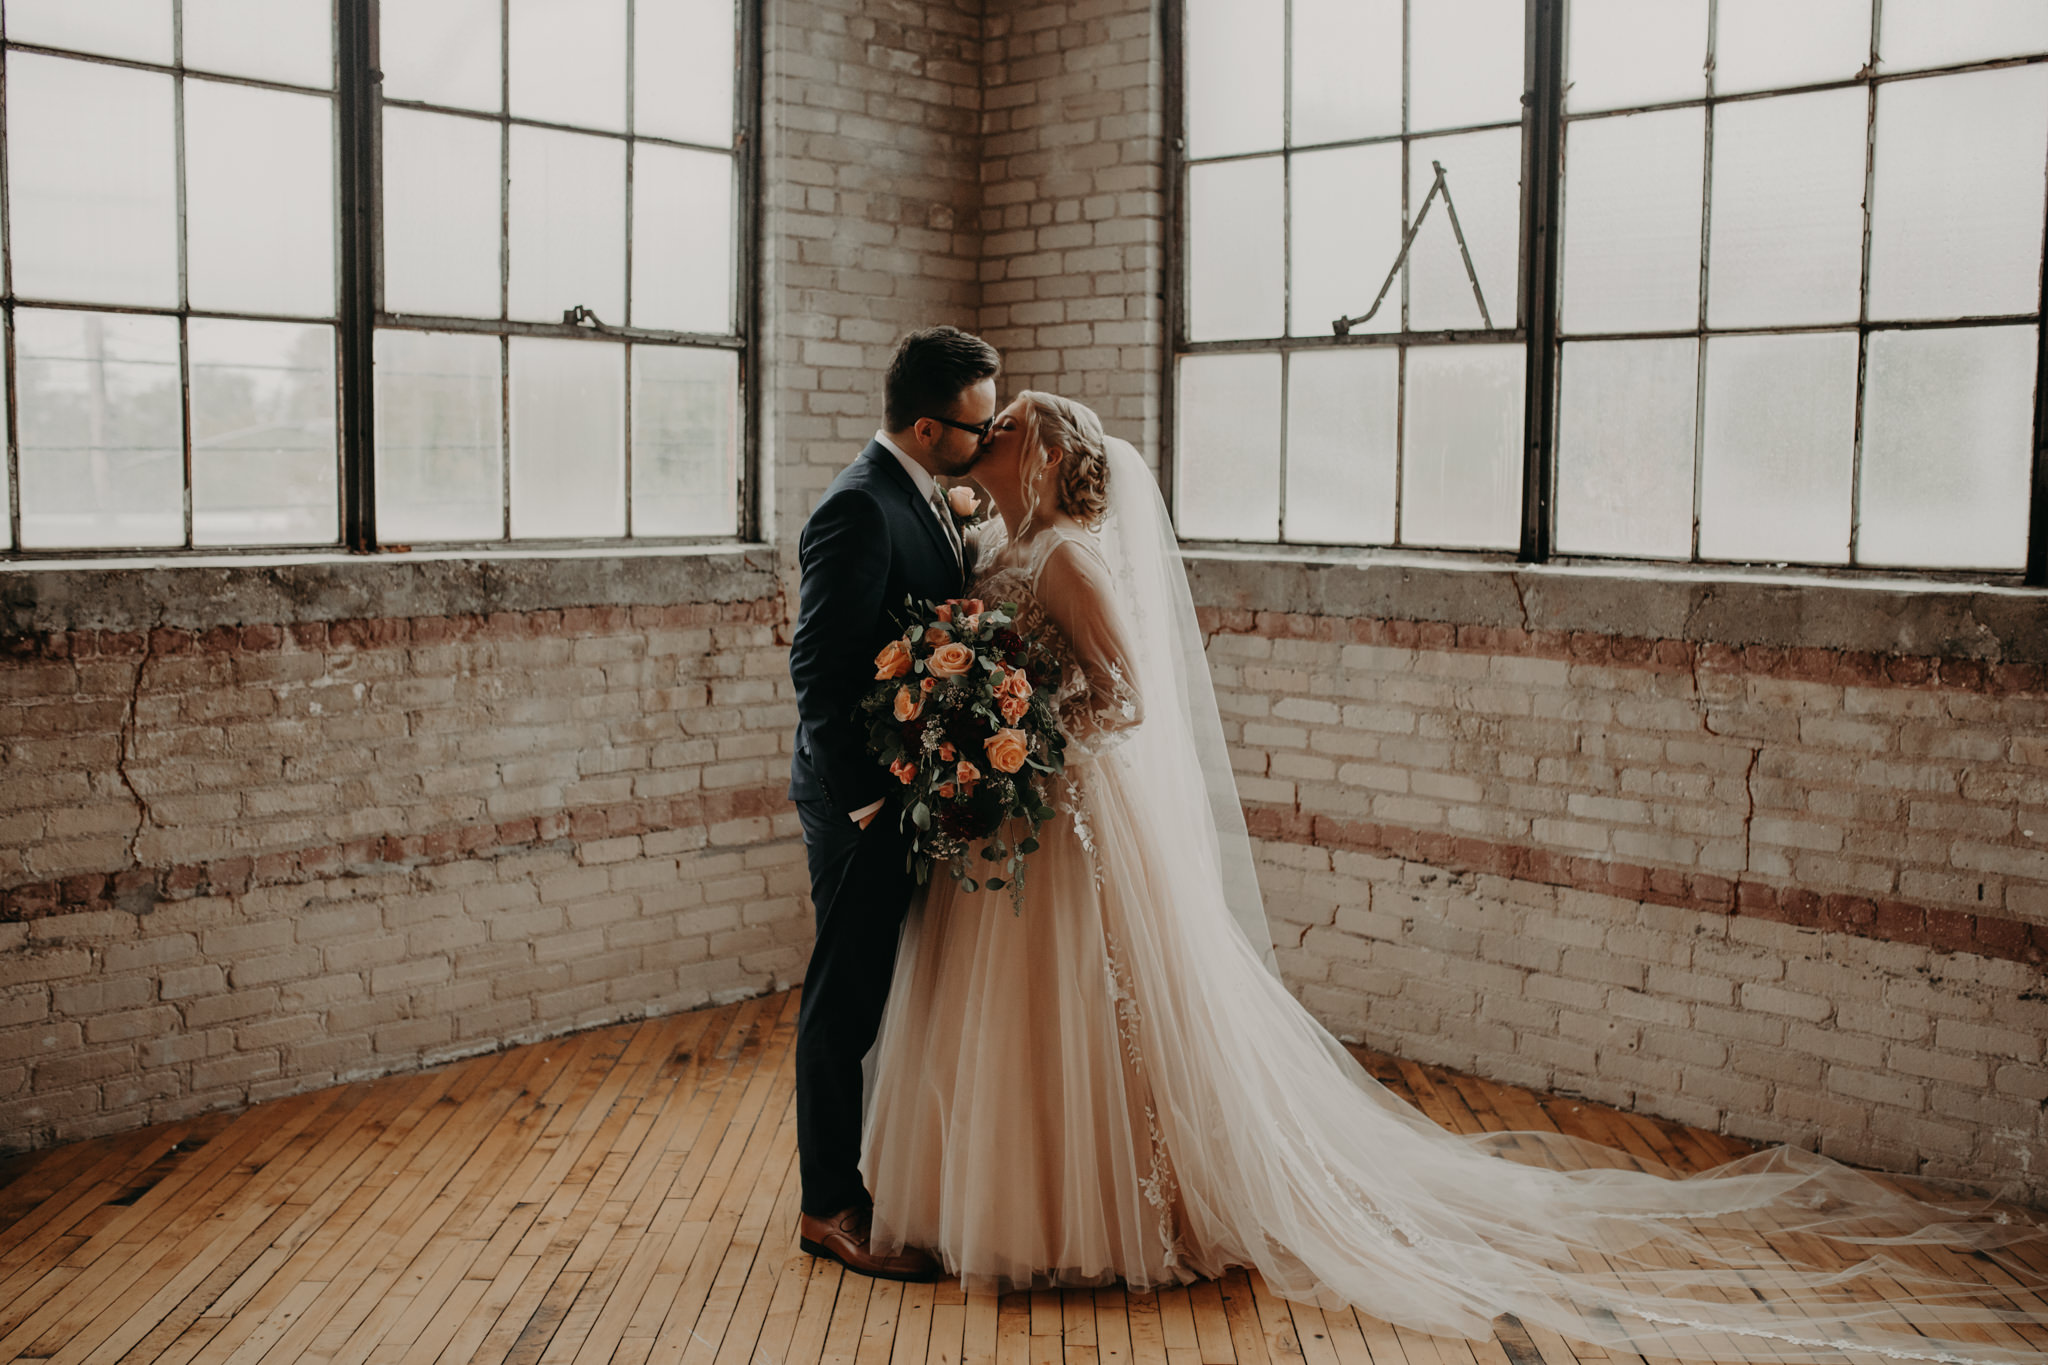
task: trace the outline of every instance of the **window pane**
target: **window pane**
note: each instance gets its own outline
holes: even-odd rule
[[[1851,332],[1781,336],[1717,337],[1707,343],[1699,544],[1703,558],[1759,561],[1837,563],[1847,560],[1858,338]]]
[[[1289,359],[1287,394],[1286,538],[1297,543],[1391,544],[1395,530],[1399,355],[1396,346],[1296,352]]]
[[[5,0],[6,35],[9,41],[42,45],[169,65],[173,56],[172,0],[11,0]],[[13,64],[22,58],[10,58],[10,77]]]
[[[730,535],[738,530],[738,355],[734,352],[641,345],[633,348],[633,534],[642,536]]]
[[[1189,218],[1188,323],[1190,335],[1195,340],[1278,336],[1283,330],[1282,170],[1280,157],[1190,167],[1189,172]]]
[[[634,148],[633,263],[631,324],[636,327],[709,333],[733,331],[732,157],[725,155],[639,143]]]
[[[579,304],[596,312],[605,323],[617,325],[623,316],[625,215],[624,210],[625,144],[620,140],[515,126],[511,132],[509,308],[514,319],[560,322],[565,311]]]
[[[1294,0],[1292,16],[1292,143],[1296,146],[1402,132],[1402,0]]]
[[[1566,109],[1570,112],[1622,108],[1701,97],[1705,92],[1705,63],[1707,48],[1707,0],[1665,0],[1649,5],[1641,0],[1573,0],[1568,12]]]
[[[333,0],[182,0],[182,36],[184,63],[189,68],[325,88],[333,86]]]
[[[1502,130],[1415,141],[1409,151],[1409,202],[1411,214],[1418,213],[1434,178],[1433,161],[1445,167],[1447,183],[1494,328],[1514,328],[1518,310],[1521,130]],[[1414,330],[1481,327],[1483,320],[1440,194],[1410,249],[1409,264],[1409,327]]]
[[[379,330],[376,334],[375,376],[377,529],[384,544],[501,538],[504,534],[502,425],[501,341],[493,336]]]
[[[2048,138],[2048,69],[2037,65],[1971,74],[1888,83],[1879,90],[1871,255],[1870,307],[1873,318],[1944,317],[2033,312],[2038,307]]]
[[[623,131],[625,124],[626,54],[626,0],[510,0],[509,89],[512,115],[541,121]]]
[[[1283,138],[1283,0],[1187,0],[1185,9],[1188,155],[1195,158],[1280,148]]]
[[[191,381],[193,542],[197,545],[317,544],[338,540],[335,371],[335,338],[332,326],[191,319],[187,342]]]
[[[1723,105],[1715,112],[1708,291],[1710,325],[1721,327],[1847,322],[1859,316],[1868,106],[1865,90],[1851,88]]]
[[[1524,0],[1430,0],[1410,6],[1410,130],[1420,131],[1494,123],[1521,121],[1524,86]]]
[[[1861,563],[1936,567],[2019,568],[2026,556],[2037,333],[2028,326],[1872,333],[1868,343],[1858,557]]]
[[[171,76],[14,52],[7,60],[8,175],[13,283],[18,296],[58,300],[168,306],[178,303],[175,124]]]
[[[1715,93],[1730,94],[1850,79],[1870,61],[1870,0],[1801,0],[1793,5],[1781,0],[1718,0],[1715,36]]]
[[[1191,539],[1268,540],[1277,539],[1279,514],[1280,363],[1278,354],[1186,356],[1179,362],[1179,401],[1175,498],[1179,533]]]
[[[1397,142],[1298,154],[1292,161],[1291,333],[1298,335],[1330,335],[1332,319],[1366,312],[1398,256],[1402,234],[1400,190],[1401,150]],[[1356,329],[1362,332],[1396,332],[1401,325],[1398,280],[1371,321]]]
[[[730,146],[733,139],[734,78],[740,63],[736,9],[731,0],[636,0],[634,11],[634,128],[637,133],[716,146]]]
[[[334,160],[331,99],[191,79],[185,91],[187,268],[189,296],[194,307],[330,317],[335,307]]]
[[[1704,112],[1695,108],[1574,122],[1568,125],[1562,282],[1563,327],[1573,333],[1691,328],[1697,324],[1699,305]]]
[[[414,100],[463,108],[498,111],[502,104],[501,67],[501,0],[409,0],[380,8],[379,63],[383,73],[382,92],[387,99]]]
[[[515,537],[621,536],[625,530],[623,423],[624,413],[624,347],[615,344],[563,339],[511,338],[511,531]]]
[[[1407,348],[1401,541],[1408,545],[1510,549],[1519,544],[1522,494],[1522,443],[1526,358],[1520,345],[1438,345]]]
[[[1691,556],[1697,387],[1697,340],[1684,339],[1570,343],[1562,351],[1556,483],[1556,543],[1561,552],[1687,559]]]
[[[500,245],[501,221],[499,170],[501,130],[496,122],[388,108],[383,112],[383,305],[388,312],[496,318],[501,312]]]
[[[1882,67],[1889,71],[1917,69],[2048,51],[2048,7],[2035,0],[1885,0],[1882,12]]]
[[[172,318],[20,309],[15,314],[22,545],[33,548],[178,545],[184,542],[182,428],[177,321]]]

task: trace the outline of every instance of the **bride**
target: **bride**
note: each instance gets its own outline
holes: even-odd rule
[[[2015,1326],[2040,1322],[1994,1295],[1972,1268],[2038,1293],[2045,1277],[2012,1253],[2044,1229],[1907,1199],[1853,1170],[1801,1150],[1773,1149],[1683,1180],[1637,1171],[1604,1147],[1551,1133],[1451,1135],[1377,1083],[1280,983],[1177,544],[1150,474],[1129,444],[1108,438],[1088,407],[1026,391],[998,416],[974,473],[1002,513],[981,550],[975,596],[1014,605],[1020,630],[1046,640],[1066,662],[1058,699],[1069,746],[1059,816],[1041,831],[1022,903],[940,877],[906,922],[873,1067],[862,1148],[877,1251],[926,1246],[973,1289],[1124,1282],[1141,1291],[1254,1266],[1280,1295],[1356,1308],[1421,1332],[1483,1339],[1503,1313],[1576,1340],[1663,1356],[1780,1361],[1841,1360],[1858,1351],[1897,1359],[2013,1363],[2041,1358]]]

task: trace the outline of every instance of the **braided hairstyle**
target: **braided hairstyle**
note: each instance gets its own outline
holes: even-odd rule
[[[1108,508],[1108,470],[1105,434],[1098,415],[1088,406],[1052,393],[1027,390],[1018,395],[1025,401],[1025,428],[1028,440],[1027,451],[1057,449],[1063,453],[1059,474],[1058,499],[1061,508],[1090,528],[1100,525]]]

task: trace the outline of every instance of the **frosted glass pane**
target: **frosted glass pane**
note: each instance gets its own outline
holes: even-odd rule
[[[13,548],[12,516],[5,510],[11,507],[11,483],[6,460],[0,458],[0,548]],[[5,386],[0,384],[0,431],[7,430]]]
[[[1867,356],[1858,556],[1860,563],[1927,567],[2020,568],[2026,555],[2037,334],[2032,326],[1873,332]]]
[[[1711,338],[1707,344],[1699,544],[1702,558],[1778,562],[1840,563],[1847,559],[1851,509],[1851,480],[1858,338],[1853,333]]]
[[[1980,73],[1888,83],[1879,89],[1871,254],[1870,313],[1877,318],[1944,317],[2034,312],[2038,305],[2048,141],[2048,68],[2036,65]]]
[[[733,166],[731,156],[641,143],[634,151],[632,325],[643,328],[712,333],[733,331]]]
[[[1297,146],[1402,132],[1402,0],[1294,0],[1292,16],[1292,143]]]
[[[1367,311],[1398,255],[1402,233],[1400,188],[1401,150],[1398,142],[1299,154],[1292,161],[1291,332],[1296,335],[1330,335],[1334,319]],[[1363,332],[1392,332],[1401,328],[1398,279],[1373,318],[1355,330]]]
[[[331,99],[191,79],[185,88],[187,265],[189,300],[197,308],[331,317],[335,309],[334,140]]]
[[[1406,545],[1511,549],[1519,544],[1523,469],[1522,446],[1526,360],[1523,346],[1438,345],[1408,348],[1407,359],[1401,541]]]
[[[624,314],[625,145],[621,140],[521,127],[511,129],[509,308],[513,318],[560,323],[565,310],[581,305],[595,311],[606,324],[618,325]]]
[[[1694,108],[1573,122],[1567,126],[1562,283],[1563,327],[1569,333],[1685,329],[1696,325],[1699,308],[1704,112]]]
[[[335,336],[332,326],[200,319],[190,320],[187,339],[191,389],[193,541],[195,545],[318,544],[338,540]]]
[[[333,56],[334,0],[182,0],[182,48],[185,65],[191,69],[252,77],[325,89],[333,87]]]
[[[377,530],[385,545],[448,540],[498,539],[504,535],[502,422],[501,341],[494,336],[379,330],[375,337]]]
[[[1715,93],[1731,94],[1850,79],[1869,62],[1871,0],[1799,0],[1795,5],[1779,0],[1718,0],[1715,43]]]
[[[6,35],[9,41],[48,46],[169,65],[173,58],[172,0],[5,0]],[[23,59],[10,57],[10,77],[14,63]]]
[[[1847,322],[1859,316],[1868,106],[1864,89],[1839,90],[1721,105],[1715,115],[1708,289],[1710,325],[1721,327]]]
[[[6,85],[9,195],[13,283],[18,296],[56,300],[170,306],[178,303],[175,128],[172,77],[18,52],[8,56]]]
[[[1566,109],[1571,112],[1634,107],[1704,96],[1707,45],[1707,0],[1662,0],[1650,5],[1641,0],[1573,0],[1568,12]]]
[[[641,345],[633,348],[633,457],[632,470],[633,534],[640,536],[732,535],[738,531],[739,368],[737,352]]]
[[[1283,330],[1282,166],[1278,157],[1190,167],[1189,174],[1189,236],[1188,315],[1192,340],[1279,336]]]
[[[1283,0],[1186,0],[1186,97],[1189,157],[1203,157],[1280,148],[1283,138]]]
[[[1888,71],[1918,69],[2048,51],[2048,7],[2037,0],[1885,0],[1882,11],[1881,67]]]
[[[1685,559],[1691,555],[1697,391],[1697,340],[1685,339],[1570,343],[1562,349],[1555,501],[1555,543],[1560,552]]]
[[[1418,212],[1434,178],[1432,162],[1440,160],[1494,328],[1513,328],[1517,323],[1520,222],[1521,130],[1504,129],[1413,142],[1409,154],[1409,202],[1411,214]],[[1409,259],[1409,326],[1413,330],[1481,327],[1483,321],[1440,195],[1411,248]]]
[[[1524,0],[1429,0],[1410,5],[1410,131],[1426,131],[1491,123],[1520,122],[1524,87]]]
[[[541,121],[621,131],[625,128],[626,52],[626,0],[510,0],[509,86],[511,114]]]
[[[634,8],[634,129],[638,133],[716,146],[730,146],[733,140],[734,79],[739,65],[737,17],[733,0],[636,0]]]
[[[383,305],[388,312],[496,318],[501,312],[500,243],[500,126],[494,122],[389,108],[383,112]]]
[[[1286,538],[1297,543],[1388,544],[1394,541],[1398,428],[1399,352],[1392,346],[1293,353],[1289,361],[1286,479]]]
[[[511,338],[511,532],[517,537],[621,536],[625,530],[624,447],[624,347],[613,343],[518,337]]]
[[[172,318],[20,309],[15,313],[21,525],[24,548],[57,548],[179,545],[184,541],[182,428],[177,321]]]
[[[1191,539],[1275,540],[1279,529],[1280,357],[1276,354],[1186,356],[1179,363],[1179,406],[1176,440],[1175,493],[1179,534]]]
[[[382,92],[387,99],[410,100],[496,112],[502,105],[501,0],[406,0],[380,8],[379,61],[383,74]]]

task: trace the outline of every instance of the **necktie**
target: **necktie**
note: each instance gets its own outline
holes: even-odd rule
[[[935,490],[930,499],[930,505],[941,524],[946,539],[952,551],[957,568],[964,568],[963,545],[956,525],[945,502],[943,493]]]

